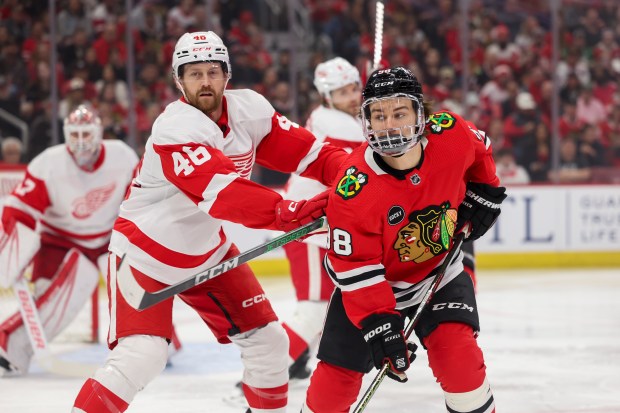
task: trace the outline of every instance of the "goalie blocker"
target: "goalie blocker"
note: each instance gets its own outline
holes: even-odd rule
[[[59,334],[64,328],[68,326],[91,296],[98,284],[99,276],[98,268],[74,247],[66,255],[60,267],[54,276],[49,287],[35,302],[47,338],[51,340]],[[19,374],[27,373],[33,354],[33,349],[29,339],[20,313],[16,312],[0,326],[0,363],[3,367]]]

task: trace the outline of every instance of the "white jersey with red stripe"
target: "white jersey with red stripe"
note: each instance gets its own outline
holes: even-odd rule
[[[216,263],[225,255],[230,245],[222,227],[222,220],[232,221],[253,228],[275,229],[275,206],[282,198],[279,194],[249,180],[254,162],[278,171],[302,173],[326,183],[332,182],[346,152],[317,141],[312,134],[276,112],[264,97],[250,90],[231,90],[224,93],[222,117],[215,122],[198,109],[181,99],[170,104],[154,123],[138,172],[122,205],[119,217],[115,225],[110,246],[111,251],[125,258],[131,266],[158,281],[168,284],[179,282]]]
[[[134,151],[120,140],[103,140],[101,153],[92,171],[83,170],[75,162],[64,144],[58,145],[47,149],[32,160],[28,167],[24,178],[7,199],[2,218],[3,225],[7,227],[14,218],[33,229],[38,226],[38,231],[63,238],[85,248],[98,248],[106,245],[109,241],[114,222],[118,214],[119,206],[131,181],[138,159]]]
[[[306,126],[316,137],[320,141],[342,148],[349,153],[364,142],[365,140],[360,119],[352,116],[345,112],[340,110],[326,107],[322,105],[314,109],[307,121]],[[291,174],[285,188],[283,196],[288,199],[300,200],[303,199],[308,199],[327,189],[326,186],[315,180],[309,179],[296,174]],[[320,234],[306,238],[304,242],[314,244],[327,249],[327,236]]]

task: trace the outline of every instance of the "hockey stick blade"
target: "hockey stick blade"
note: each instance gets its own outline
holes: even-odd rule
[[[84,378],[91,376],[99,366],[66,361],[59,359],[51,352],[45,333],[32,296],[25,281],[22,277],[13,286],[15,294],[18,300],[20,312],[22,316],[27,333],[29,339],[34,351],[34,358],[42,369],[48,372],[64,376]]]
[[[407,325],[404,331],[405,335],[405,340],[408,340],[419,320],[421,313],[431,300],[434,294],[442,280],[450,262],[454,259],[454,257],[460,250],[466,233],[460,232],[456,237],[452,248],[446,256],[442,264],[439,268],[431,284],[428,288],[420,303],[416,312]],[[364,411],[373,396],[379,387],[381,383],[387,374],[389,364],[386,362],[382,367],[368,387],[366,391],[353,411],[353,413],[360,413]]]
[[[134,308],[141,311],[207,281],[241,265],[255,258],[309,234],[314,231],[321,229],[327,223],[324,216],[317,220],[282,235],[266,243],[262,244],[202,271],[197,274],[182,281],[155,292],[148,292],[142,288],[128,270],[117,270],[117,280],[118,286],[125,300]],[[121,264],[125,261],[123,256]]]

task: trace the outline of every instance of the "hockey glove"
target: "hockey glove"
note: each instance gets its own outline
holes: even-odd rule
[[[487,184],[470,182],[467,184],[465,197],[458,209],[457,231],[461,230],[469,223],[469,235],[465,238],[468,240],[476,240],[485,234],[493,225],[501,213],[500,205],[506,197],[506,188],[502,187],[494,187]]]
[[[365,341],[369,344],[374,365],[377,369],[381,369],[385,362],[389,362],[389,368],[387,371],[387,376],[399,382],[406,382],[408,379],[404,372],[410,367],[410,363],[416,358],[415,351],[417,347],[414,343],[405,341],[403,330],[403,321],[400,316],[393,314],[374,314],[362,321],[362,331]]]
[[[287,200],[280,201],[276,206],[276,219],[275,221],[277,229],[287,232],[294,230],[319,218],[324,215],[328,200],[329,193],[327,190],[308,200],[295,201]]]

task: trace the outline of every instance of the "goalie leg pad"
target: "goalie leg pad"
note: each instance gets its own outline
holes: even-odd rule
[[[295,361],[303,352],[318,341],[322,329],[327,307],[327,301],[299,301],[292,318],[283,323],[285,329],[290,341],[289,355],[292,361],[291,362]]]
[[[167,361],[168,343],[164,338],[156,336],[134,335],[119,339],[117,345],[110,353],[104,365],[95,372],[93,379],[127,403],[131,402],[137,393],[142,390],[145,386],[164,370]]]
[[[43,294],[36,301],[36,306],[48,340],[51,340],[67,327],[87,302],[98,284],[99,276],[98,269],[76,249],[72,249],[67,254],[60,267],[54,276],[52,282]],[[17,312],[0,325],[0,343],[6,354],[8,361],[22,373],[27,372],[33,352],[21,315]]]
[[[9,288],[21,275],[26,267],[29,265],[40,246],[40,236],[34,231],[17,221],[14,227],[8,235],[0,228],[0,288]]]
[[[363,373],[357,372],[320,361],[311,378],[310,386],[307,391],[306,399],[302,413],[307,411],[319,413],[326,412],[342,413],[349,412],[350,407],[355,401],[360,391],[363,377]]]
[[[281,325],[275,321],[264,326],[235,336],[230,336],[230,340],[239,347],[244,368],[242,385],[245,396],[252,411],[285,412],[286,408],[288,392],[288,359],[287,355],[289,344],[287,336]]]
[[[449,322],[440,324],[424,341],[428,352],[429,364],[435,377],[444,391],[447,406],[455,412],[469,412],[473,411],[492,412],[494,407],[493,396],[487,381],[485,372],[486,368],[481,350],[476,341],[473,329],[468,325],[461,323]]]

